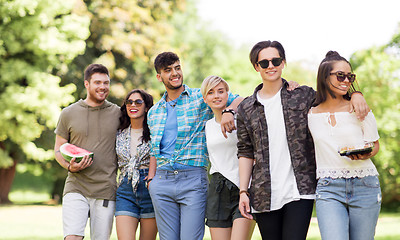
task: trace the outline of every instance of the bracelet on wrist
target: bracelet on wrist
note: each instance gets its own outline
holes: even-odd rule
[[[68,172],[74,173],[78,173],[80,171],[74,172],[72,172],[70,168],[71,164],[69,164],[67,170],[68,168]]]
[[[249,196],[249,194],[247,190],[240,190],[239,194],[240,196],[243,192],[244,193],[248,196]]]
[[[235,115],[235,111],[232,109],[224,109],[222,112],[222,114],[226,113],[230,113],[234,115]]]

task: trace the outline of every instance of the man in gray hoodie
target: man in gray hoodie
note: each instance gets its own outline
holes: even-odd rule
[[[120,111],[118,106],[106,100],[109,93],[110,81],[108,69],[100,64],[90,64],[84,72],[84,84],[87,91],[87,97],[72,104],[62,110],[55,132],[56,136],[54,149],[57,162],[64,168],[68,170],[68,176],[65,183],[62,205],[63,211],[63,220],[64,238],[68,240],[77,239],[83,239],[88,218],[90,217],[91,239],[109,239],[111,235],[115,205],[116,181],[117,164],[115,150],[115,137],[119,122]],[[64,159],[60,152],[60,146],[65,143],[70,143],[94,153],[93,158],[85,157],[77,163],[74,158],[69,162]]]

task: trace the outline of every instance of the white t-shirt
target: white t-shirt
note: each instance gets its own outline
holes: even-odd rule
[[[269,153],[269,158],[271,181],[271,211],[280,209],[286,204],[293,201],[301,199],[313,199],[315,195],[307,195],[301,196],[299,193],[292,165],[287,139],[285,123],[282,104],[281,101],[281,89],[276,94],[276,95],[268,99],[262,99],[257,92],[257,100],[263,105],[268,129]]]
[[[373,175],[378,175],[376,168],[370,159],[364,160],[352,160],[348,157],[342,156],[338,153],[338,149],[343,146],[362,146],[367,142],[373,142],[379,139],[375,117],[370,111],[362,123],[359,121],[354,113],[342,112],[331,113],[336,118],[336,126],[330,125],[330,113],[308,113],[308,125],[314,141],[316,155],[317,171],[317,178],[323,178],[327,177],[336,178],[342,178],[363,177]]]
[[[207,149],[209,155],[209,159],[211,163],[210,174],[217,172],[221,173],[222,175],[233,183],[239,188],[239,163],[237,155],[237,144],[238,140],[237,138],[236,131],[232,131],[232,133],[227,133],[228,138],[225,138],[222,133],[220,124],[215,121],[215,117],[206,122],[205,128]]]

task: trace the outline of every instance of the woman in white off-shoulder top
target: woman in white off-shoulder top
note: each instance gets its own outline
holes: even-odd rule
[[[349,62],[335,51],[329,51],[319,66],[317,80],[317,95],[315,105],[308,114],[308,125],[314,141],[316,155],[318,184],[317,189],[316,205],[317,217],[322,239],[326,240],[335,239],[342,240],[349,239],[353,240],[358,239],[363,240],[374,239],[375,229],[380,210],[381,200],[381,193],[377,170],[370,158],[376,155],[379,150],[379,137],[375,117],[371,111],[362,122],[352,113],[348,113],[351,106],[348,94],[355,90],[354,85],[355,77]],[[368,143],[373,146],[373,152],[341,156],[339,152],[341,148],[346,147],[351,149],[364,147]]]

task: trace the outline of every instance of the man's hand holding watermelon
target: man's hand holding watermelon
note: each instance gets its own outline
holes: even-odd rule
[[[72,173],[76,173],[88,167],[92,164],[93,160],[93,153],[81,148],[67,142],[67,140],[59,136],[56,136],[56,142],[55,146],[56,154],[56,159],[60,164],[62,166]]]
[[[75,157],[71,159],[67,168],[69,172],[74,173],[76,173],[90,166],[93,162],[93,160],[91,156],[89,155],[87,155],[83,157],[81,161],[77,162]]]

